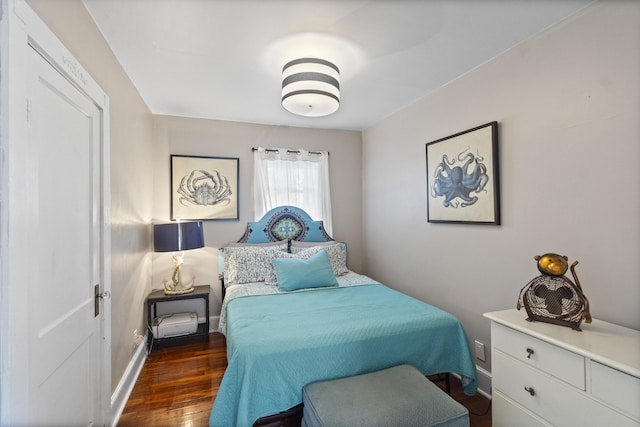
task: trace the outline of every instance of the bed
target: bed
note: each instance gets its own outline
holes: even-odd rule
[[[455,373],[461,377],[464,391],[467,395],[475,394],[477,387],[475,363],[465,331],[459,321],[449,313],[394,290],[366,276],[351,272],[346,265],[346,244],[334,241],[325,231],[321,221],[313,221],[306,212],[291,206],[283,206],[268,212],[260,221],[250,222],[240,241],[221,249],[219,263],[224,292],[219,331],[226,336],[228,364],[210,415],[210,427],[251,426],[258,420],[299,406],[302,400],[302,388],[309,383],[367,373],[402,364],[412,364],[424,374]]]

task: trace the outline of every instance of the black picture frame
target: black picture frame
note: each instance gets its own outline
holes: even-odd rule
[[[427,218],[430,223],[454,223],[500,225],[499,165],[498,144],[498,123],[494,121],[427,143],[426,147]]]
[[[238,202],[239,186],[239,158],[178,155],[170,155],[171,194],[171,220],[239,220],[239,206]]]

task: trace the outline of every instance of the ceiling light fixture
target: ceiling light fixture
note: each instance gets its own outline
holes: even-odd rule
[[[281,98],[282,106],[288,111],[298,115],[310,117],[319,117],[332,114],[338,109],[340,102],[340,72],[337,66],[326,60],[315,58],[301,58],[290,61],[284,65],[282,72],[282,93]]]

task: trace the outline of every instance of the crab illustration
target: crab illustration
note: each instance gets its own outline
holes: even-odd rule
[[[232,192],[227,178],[215,170],[211,173],[204,170],[193,170],[190,174],[183,177],[177,190],[180,195],[180,203],[186,206],[188,204],[201,206],[214,205],[224,202],[231,203],[230,196]]]
[[[484,159],[471,153],[464,155],[464,151],[450,161],[446,154],[443,155],[442,161],[437,167],[434,175],[434,179],[431,190],[432,197],[444,197],[443,205],[446,207],[465,207],[477,203],[478,197],[470,195],[472,192],[479,193],[483,191],[489,180],[487,173],[487,167],[482,162]],[[465,161],[459,166],[454,164]],[[462,199],[462,202],[454,199]]]

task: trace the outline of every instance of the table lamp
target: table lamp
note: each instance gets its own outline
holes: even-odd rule
[[[184,259],[183,251],[205,247],[203,234],[202,221],[196,221],[194,222],[180,222],[160,224],[154,224],[154,248],[155,252],[181,252],[173,256],[174,268],[173,276],[171,280],[164,280],[164,293],[168,295],[186,294],[194,291],[195,276],[187,283],[182,283],[181,270]]]

